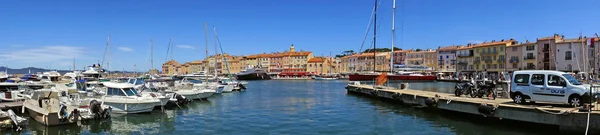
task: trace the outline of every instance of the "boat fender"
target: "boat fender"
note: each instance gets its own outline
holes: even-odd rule
[[[429,107],[436,107],[437,105],[437,100],[433,98],[428,98],[425,100],[425,104]]]
[[[489,105],[484,104],[480,104],[478,107],[478,112],[484,115],[485,116],[489,116],[493,115],[496,109],[496,107]]]
[[[238,84],[238,85],[240,88],[245,90],[246,88],[243,84],[239,83]]]
[[[150,93],[151,97],[155,98],[156,96],[157,98],[157,95],[153,93]]]
[[[374,90],[370,92],[371,95],[376,96],[377,94],[377,90]]]

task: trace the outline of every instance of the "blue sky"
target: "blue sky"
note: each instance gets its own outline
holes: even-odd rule
[[[154,64],[157,69],[165,61],[169,37],[173,37],[174,59],[181,61],[190,61],[205,58],[204,21],[209,24],[209,52],[214,53],[214,41],[212,26],[216,26],[224,51],[230,54],[243,55],[287,50],[292,43],[299,50],[313,51],[315,55],[329,55],[330,50],[335,54],[348,49],[358,50],[361,46],[373,5],[375,0],[233,0],[221,1],[217,0],[203,1],[194,0],[162,1],[153,0],[139,1],[120,1],[116,0],[96,1],[44,1],[40,0],[26,1],[11,0],[0,2],[0,65],[15,68],[20,68],[29,66],[60,69],[70,69],[75,57],[78,69],[102,60],[108,35],[111,35],[111,70],[133,70],[133,64],[137,65],[138,70],[149,70],[149,39],[154,38]],[[590,37],[599,31],[598,18],[593,16],[600,10],[600,2],[591,0],[571,1],[548,0],[540,1],[505,0],[501,1],[475,0],[453,1],[441,0],[398,0],[396,15],[396,45],[402,49],[419,48],[423,49],[444,46],[513,38],[522,41],[548,36],[556,33],[563,34],[567,37],[577,37],[581,33]],[[380,0],[381,4],[378,13],[378,47],[391,47],[391,14],[392,0]],[[370,32],[367,43],[373,40]]]

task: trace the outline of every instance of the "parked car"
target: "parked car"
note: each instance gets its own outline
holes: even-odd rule
[[[564,72],[556,71],[534,70],[525,70],[521,71],[515,71],[512,78],[510,95],[514,102],[515,103],[520,104],[525,103],[527,99],[531,102],[539,101],[542,102],[547,102],[568,104],[572,106],[580,106],[584,103],[589,103],[590,99],[590,86],[578,82],[576,78],[571,75]]]

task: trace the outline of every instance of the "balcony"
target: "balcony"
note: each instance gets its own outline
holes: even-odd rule
[[[471,57],[474,55],[472,53],[468,53],[464,54],[466,53],[460,53],[462,54],[457,54],[457,57]]]
[[[517,58],[512,58],[508,61],[511,63],[518,63],[519,61],[519,59]]]
[[[496,62],[505,62],[506,59],[504,58],[500,58],[496,60],[498,61]]]
[[[458,65],[467,65],[469,63],[465,61],[460,61],[459,60]]]
[[[481,62],[479,59],[477,59],[473,61],[473,63],[478,64]]]
[[[550,48],[549,47],[545,47],[541,50],[543,50],[543,52],[549,52]]]
[[[444,65],[444,62],[442,61],[437,63],[439,64],[437,65]]]
[[[535,56],[526,56],[525,55],[524,60],[531,60],[535,59]]]
[[[525,70],[535,70],[535,66],[527,66],[526,65]]]

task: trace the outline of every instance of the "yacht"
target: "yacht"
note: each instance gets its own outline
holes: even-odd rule
[[[128,78],[127,83],[134,85],[134,89],[136,89],[140,96],[143,97],[149,97],[154,98],[160,100],[160,103],[155,105],[155,107],[163,107],[168,103],[170,99],[170,95],[159,91],[150,89],[151,88],[146,87],[144,81],[136,78]]]
[[[180,85],[187,85],[187,86],[191,85],[193,90],[201,92],[197,95],[198,97],[198,99],[205,99],[213,95],[217,92],[218,87],[213,86],[204,84],[205,83],[195,83],[191,81],[190,81],[188,77],[186,77],[184,78],[177,83]]]
[[[202,99],[201,97],[202,91],[196,89],[193,84],[189,83],[187,83],[179,81],[175,83],[175,85],[174,92],[180,95],[185,96],[185,97],[193,100],[197,100]]]
[[[272,78],[264,71],[266,70],[255,68],[248,68],[244,70],[242,70],[242,72],[236,74],[237,79],[240,80],[268,80]]]
[[[27,98],[23,95],[25,91],[30,90],[35,90],[44,88],[46,86],[42,84],[22,83],[2,82],[0,84],[0,100],[3,101],[8,102],[21,101],[26,99]]]
[[[209,78],[213,78],[214,76],[207,73],[209,72],[205,71],[201,71],[199,72],[194,73],[183,75],[182,76],[182,77],[187,78],[200,79]]]
[[[103,84],[106,88],[106,95],[102,97],[103,103],[112,107],[114,113],[148,113],[152,111],[155,106],[161,102],[160,100],[152,97],[144,97],[138,94],[138,92],[134,89],[134,85],[127,83],[104,82]]]
[[[74,72],[69,72],[64,74],[62,77],[63,80],[67,80],[78,79],[82,77],[83,77],[82,72],[80,71],[72,71]]]
[[[162,93],[164,96],[169,98],[169,100],[166,105],[167,107],[184,105],[190,102],[191,100],[184,96],[177,93],[173,90],[174,88],[174,84],[173,80],[168,79],[153,79],[151,80],[145,80],[143,85],[138,87],[140,87],[139,91],[143,92],[144,91],[155,92]]]
[[[0,72],[0,82],[4,82],[8,80],[9,76],[8,73],[4,72]]]
[[[50,82],[54,82],[59,81],[59,80],[61,76],[62,75],[58,72],[56,71],[52,71],[48,72],[42,72],[44,73],[37,75],[39,76],[41,81]]]
[[[89,99],[80,99],[77,93],[71,94],[66,93],[72,93],[72,91],[65,91],[54,89],[35,90],[23,103],[23,107],[27,110],[30,115],[30,117],[46,126],[51,126],[69,124],[74,124],[81,120],[96,119],[102,119],[109,118],[111,114],[111,107],[103,105],[97,100]]]

